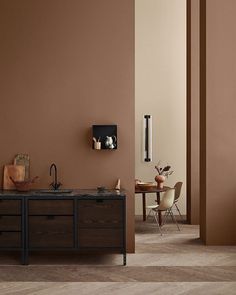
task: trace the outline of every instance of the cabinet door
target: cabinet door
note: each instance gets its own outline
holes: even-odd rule
[[[118,247],[119,248],[123,246],[123,231],[124,230],[115,228],[116,229],[108,228],[98,228],[94,229],[90,228],[84,229],[86,228],[83,228],[79,229],[79,240],[78,238],[79,247],[106,248],[114,248]]]
[[[41,248],[48,248],[53,247],[58,248],[73,247],[73,216],[29,216],[29,247]]]
[[[73,215],[73,200],[29,200],[29,215]]]
[[[0,248],[21,248],[22,244],[20,243],[22,242],[21,237],[21,226],[22,228],[21,219],[21,200],[0,199]]]
[[[21,231],[21,216],[4,216],[0,215],[0,231]]]
[[[20,215],[21,213],[21,201],[19,200],[6,200],[0,199],[0,215]]]
[[[96,200],[79,200],[78,205],[78,217],[79,227],[84,228],[82,227],[91,228],[121,228],[123,225],[123,200],[110,200],[98,199]]]
[[[123,242],[124,238],[123,235],[124,231],[123,200],[115,200],[97,199],[95,200],[79,200],[78,205],[78,244],[81,248],[85,247],[96,248],[119,248],[123,246]]]
[[[21,233],[19,232],[8,232],[0,231],[0,248],[20,248],[21,246]]]

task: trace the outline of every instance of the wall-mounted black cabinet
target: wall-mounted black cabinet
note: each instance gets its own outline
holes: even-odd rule
[[[113,150],[117,149],[117,125],[94,125],[92,127],[92,131],[93,141],[92,143],[93,149],[108,149]]]

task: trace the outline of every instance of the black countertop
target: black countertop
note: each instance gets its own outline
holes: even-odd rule
[[[52,198],[52,197],[57,198],[64,197],[62,198],[69,197],[67,198],[76,197],[92,198],[111,197],[115,197],[113,196],[121,197],[125,197],[126,195],[124,190],[119,191],[115,190],[110,190],[108,189],[102,192],[99,192],[95,189],[72,189],[72,192],[68,193],[58,192],[49,192],[49,190],[43,189],[39,189],[37,190],[32,190],[28,192],[21,192],[14,190],[0,190],[0,198],[8,197],[35,197],[35,198],[39,197]]]

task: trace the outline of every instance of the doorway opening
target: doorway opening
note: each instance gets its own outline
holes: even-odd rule
[[[155,167],[158,163],[162,168],[168,164],[174,172],[165,181],[165,185],[173,188],[177,182],[183,182],[181,196],[178,201],[178,207],[183,218],[179,217],[179,212],[175,210],[174,214],[183,231],[187,230],[184,224],[191,221],[191,200],[189,195],[187,198],[187,182],[189,184],[190,169],[187,160],[191,160],[189,154],[189,148],[191,132],[187,127],[189,123],[189,106],[187,100],[189,93],[189,81],[187,75],[189,71],[189,56],[187,52],[190,48],[188,43],[189,33],[189,5],[186,0],[151,0],[147,1],[135,0],[135,130],[135,177],[143,182],[155,182],[154,178],[157,174]],[[148,227],[151,234],[159,231],[156,227],[155,220],[152,216],[143,221],[147,206],[156,204],[156,194],[145,194],[145,204],[143,194],[136,194],[135,199],[136,231],[136,242],[141,238],[145,238],[145,231]],[[150,143],[152,152],[150,157],[153,161],[145,161],[144,155],[146,135],[143,127],[144,115],[150,115],[152,119],[152,131]],[[196,240],[199,236],[199,226],[195,224],[192,228],[191,236]],[[171,224],[166,224],[167,232],[173,234],[178,228]]]

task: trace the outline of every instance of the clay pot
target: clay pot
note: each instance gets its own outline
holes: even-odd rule
[[[157,187],[158,189],[162,189],[164,186],[165,176],[161,175],[157,175],[155,178],[155,180],[157,183]]]

